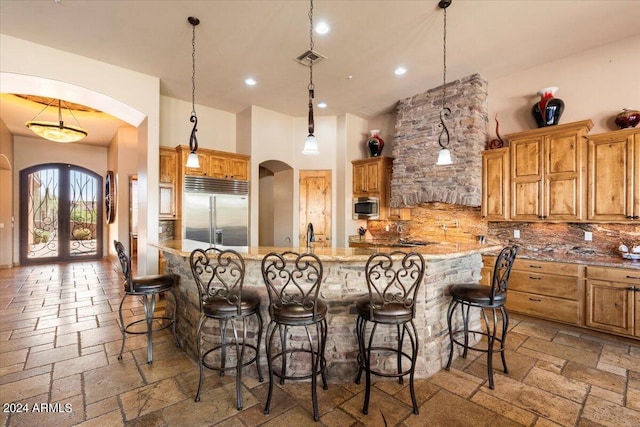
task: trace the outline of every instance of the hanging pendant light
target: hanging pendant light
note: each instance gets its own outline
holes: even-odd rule
[[[315,88],[313,82],[313,59],[309,58],[310,81],[308,87],[309,102],[308,105],[309,110],[308,113],[308,135],[305,141],[302,153],[305,155],[318,155],[319,153],[318,145],[314,133],[314,122],[313,101]],[[314,45],[313,38],[313,0],[310,0],[309,20],[310,22],[310,47],[309,52],[313,52]]]
[[[79,126],[73,126],[65,125],[62,119],[61,99],[58,99],[58,122],[44,121],[35,120],[56,100],[52,99],[32,120],[25,123],[28,128],[37,135],[51,141],[61,143],[67,143],[80,141],[88,135],[87,131],[81,128],[70,108],[66,105],[67,110]]]
[[[190,152],[187,158],[186,166],[190,168],[200,168],[197,152],[198,146],[197,134],[196,136],[198,119],[195,109],[195,32],[195,28],[200,22],[199,18],[192,17],[188,17],[188,21],[192,26],[192,110],[190,118],[190,122],[194,124],[190,136],[189,144]]]
[[[444,10],[443,41],[443,86],[442,109],[440,113],[440,121],[442,128],[438,141],[441,148],[436,165],[450,165],[453,163],[450,151],[448,148],[450,141],[450,135],[447,127],[445,121],[451,114],[450,108],[446,107],[446,21],[446,10],[451,4],[453,0],[440,0],[438,6]]]

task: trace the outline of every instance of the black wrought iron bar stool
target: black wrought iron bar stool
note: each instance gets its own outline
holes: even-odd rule
[[[505,356],[505,345],[507,336],[509,320],[508,313],[505,307],[509,279],[511,270],[519,247],[515,245],[503,247],[497,258],[492,275],[491,286],[486,286],[475,284],[457,284],[450,287],[451,302],[448,309],[447,319],[451,344],[448,362],[445,369],[449,370],[452,362],[455,344],[463,347],[462,357],[466,358],[468,350],[472,350],[487,353],[487,368],[489,385],[490,389],[494,389],[493,366],[493,355],[495,351],[500,353],[505,374],[509,374]],[[478,308],[481,312],[481,319],[484,323],[484,329],[471,331],[469,325],[471,308]],[[469,334],[484,336],[487,340],[486,347],[474,344],[470,345]],[[453,316],[457,307],[459,306],[462,318],[462,329],[454,329]],[[499,311],[502,325],[500,335],[498,335],[498,313]],[[491,322],[486,312],[491,311]],[[497,341],[499,347],[495,347]]]
[[[152,333],[171,327],[176,344],[180,346],[176,333],[176,316],[178,304],[174,291],[174,287],[178,281],[178,276],[172,274],[152,275],[133,277],[131,269],[131,259],[126,253],[124,247],[121,242],[114,240],[115,247],[125,280],[124,285],[124,295],[119,306],[119,313],[120,327],[122,334],[122,344],[118,359],[121,360],[127,334],[147,334],[147,364],[153,363],[152,338]],[[130,296],[141,296],[145,315],[144,319],[136,320],[125,325],[123,315],[123,306],[125,299]],[[169,293],[173,295],[174,305],[172,317],[155,315],[156,297],[163,293]],[[146,323],[146,330],[135,330],[140,323]],[[161,323],[154,327],[154,321]]]
[[[369,257],[365,267],[365,275],[369,294],[356,301],[357,314],[356,331],[359,347],[358,361],[359,369],[355,382],[359,384],[364,371],[366,383],[364,403],[362,413],[368,414],[371,384],[371,374],[384,377],[397,377],[400,384],[403,384],[403,377],[409,374],[410,390],[414,415],[419,413],[414,387],[414,376],[419,344],[417,331],[413,320],[415,316],[416,296],[423,279],[425,268],[425,262],[422,256],[415,252],[405,253],[399,250],[391,253],[377,253]],[[394,372],[371,368],[372,353],[382,358],[384,353],[395,355],[396,363]],[[382,340],[378,334],[378,341],[374,342],[378,326],[395,326],[398,345],[393,347],[381,343]],[[403,348],[405,333],[409,339],[411,347],[410,353]],[[408,369],[403,369],[403,359],[410,362]],[[367,324],[372,323],[371,329],[367,340]]]
[[[263,278],[268,291],[270,302],[269,306],[270,320],[266,330],[265,341],[269,375],[269,390],[264,412],[269,415],[273,388],[274,375],[280,378],[280,384],[284,384],[286,380],[311,379],[311,389],[314,421],[319,420],[316,386],[317,376],[321,375],[324,390],[328,388],[325,374],[326,360],[324,355],[327,333],[327,304],[318,297],[323,276],[323,266],[318,257],[311,253],[298,253],[287,251],[282,253],[270,253],[264,257],[261,266]],[[289,347],[288,338],[289,330],[296,327],[304,328],[308,348],[304,348],[304,340],[297,347]],[[309,369],[304,372],[286,373],[293,368],[287,362],[303,360],[305,355],[310,358]],[[279,336],[280,348],[273,347],[277,331]],[[315,329],[315,342],[310,329]],[[279,370],[273,367],[279,365]]]
[[[204,367],[218,371],[222,377],[227,370],[236,370],[236,391],[237,409],[241,410],[243,406],[241,389],[242,385],[242,368],[255,362],[259,380],[263,381],[259,360],[259,350],[263,326],[263,322],[260,312],[261,297],[257,291],[244,288],[245,270],[245,261],[238,252],[228,249],[209,248],[193,250],[190,256],[190,264],[193,276],[198,287],[201,316],[197,327],[196,338],[199,366],[199,383],[195,401],[199,403],[204,377]],[[202,342],[206,340],[203,332],[206,322],[212,318],[219,321],[220,344],[203,351]],[[256,344],[247,343],[248,319],[252,316],[256,316],[258,329]],[[232,367],[226,365],[227,350],[231,346],[235,346],[235,363]],[[227,342],[227,332],[230,324],[234,340]],[[251,349],[248,360],[245,360],[245,348]],[[241,337],[238,328],[237,321],[241,322]]]

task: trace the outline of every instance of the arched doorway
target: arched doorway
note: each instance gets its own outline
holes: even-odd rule
[[[102,258],[103,236],[102,224],[103,216],[102,177],[87,169],[75,165],[52,163],[33,166],[20,171],[19,185],[20,197],[20,240],[19,248],[21,264],[98,259]]]
[[[295,246],[294,242],[297,238],[294,225],[294,172],[291,166],[283,162],[275,160],[270,160],[260,163],[259,168],[259,192],[258,245],[263,246],[271,246],[286,247]]]

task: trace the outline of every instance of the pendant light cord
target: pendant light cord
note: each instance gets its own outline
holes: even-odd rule
[[[309,96],[309,104],[308,127],[308,131],[310,135],[313,135],[315,126],[314,127],[313,104],[314,93],[315,87],[313,83],[313,59],[310,58],[309,68],[310,74],[310,81],[308,86]],[[310,24],[309,32],[310,42],[310,52],[313,52],[314,45],[313,38],[313,0],[310,0],[309,20]]]
[[[451,114],[450,108],[446,107],[446,73],[447,69],[446,60],[446,46],[447,24],[447,8],[451,3],[451,1],[441,0],[439,6],[444,10],[443,39],[443,84],[442,107],[440,114],[440,121],[442,129],[438,139],[438,143],[443,150],[450,144],[450,134],[445,122],[445,118],[448,118]]]
[[[198,121],[197,116],[195,109],[195,80],[196,76],[195,59],[196,50],[195,41],[195,28],[200,22],[198,18],[190,17],[189,16],[188,20],[192,25],[192,109],[190,118],[190,122],[194,124],[190,135],[189,146],[192,153],[196,152],[198,148],[198,142],[196,133],[197,131],[197,125]]]

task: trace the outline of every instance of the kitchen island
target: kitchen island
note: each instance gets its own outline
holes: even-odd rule
[[[320,294],[329,307],[328,322],[328,338],[325,353],[329,380],[335,382],[352,381],[357,371],[357,344],[355,332],[356,315],[355,301],[367,291],[363,268],[370,255],[376,252],[389,252],[400,249],[405,252],[414,251],[421,253],[426,263],[424,279],[417,296],[415,323],[419,339],[418,362],[416,368],[416,377],[423,378],[433,375],[446,365],[449,343],[446,314],[449,302],[448,287],[455,283],[478,283],[481,277],[482,254],[499,251],[500,246],[469,243],[439,243],[426,246],[373,248],[315,248],[311,249],[322,261],[324,273]],[[196,357],[195,331],[200,317],[197,288],[190,269],[189,258],[191,251],[197,248],[206,248],[208,244],[186,240],[173,240],[154,245],[163,253],[166,263],[166,273],[177,274],[180,278],[176,293],[179,305],[177,327],[177,333],[182,345],[191,356]],[[258,289],[262,296],[261,312],[266,326],[269,320],[268,309],[268,297],[261,273],[261,260],[267,253],[289,251],[306,252],[308,248],[256,247],[233,247],[245,258],[246,270],[244,286]],[[388,341],[395,336],[395,330],[390,330],[388,335],[381,338]],[[380,364],[396,364],[394,360],[380,360]],[[257,325],[249,323],[250,331],[257,330]],[[167,309],[172,310],[172,300],[167,301]],[[266,370],[266,361],[263,356],[261,361]],[[264,344],[261,344],[261,353],[264,354]],[[290,342],[295,342],[297,337],[293,336]],[[296,371],[295,360],[291,368]]]

